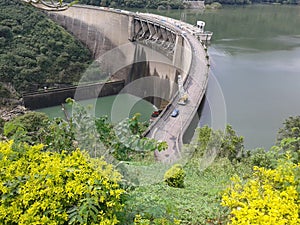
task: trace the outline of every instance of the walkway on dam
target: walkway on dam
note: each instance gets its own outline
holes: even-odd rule
[[[154,138],[157,140],[166,141],[168,145],[168,149],[161,152],[155,152],[156,159],[162,162],[171,163],[181,158],[182,138],[197,112],[206,90],[208,79],[208,59],[206,58],[207,54],[202,45],[192,34],[186,32],[185,36],[191,45],[192,53],[192,60],[187,78],[184,84],[184,86],[189,98],[187,105],[180,105],[177,103],[179,99],[179,95],[177,94],[170,107],[155,124],[147,135],[147,137]],[[157,18],[164,18],[166,22],[173,26],[179,23],[187,27],[191,26],[193,25],[188,24],[168,18],[154,15]],[[171,117],[171,114],[174,108],[179,109],[179,115],[176,117]],[[147,14],[147,16],[151,16],[151,14]]]

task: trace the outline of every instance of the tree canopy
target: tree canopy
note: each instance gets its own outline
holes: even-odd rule
[[[11,83],[14,88],[19,92],[26,92],[35,91],[42,87],[46,86],[50,87],[56,84],[72,84],[80,79],[80,74],[84,71],[91,59],[91,54],[83,45],[61,27],[56,24],[46,17],[42,12],[19,1],[13,0],[0,0],[0,81],[4,83]]]

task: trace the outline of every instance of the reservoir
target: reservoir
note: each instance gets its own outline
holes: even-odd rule
[[[212,41],[209,50],[211,69],[210,79],[207,94],[210,100],[204,104],[200,124],[209,124],[221,117],[225,118],[225,122],[231,124],[238,134],[244,136],[246,148],[251,149],[259,147],[263,147],[267,149],[275,143],[277,132],[284,120],[290,116],[300,115],[300,106],[299,102],[300,90],[300,7],[284,5],[250,5],[246,6],[232,7],[226,6],[218,10],[172,10],[166,11],[156,10],[148,12],[160,14],[196,24],[196,20],[202,20],[206,22],[205,30],[213,31]],[[225,104],[225,116],[224,109],[217,106]],[[223,99],[224,103],[219,101]]]
[[[212,72],[220,84],[225,100],[227,115],[227,122],[241,135],[245,137],[245,147],[250,148],[263,147],[267,149],[275,143],[277,132],[284,120],[290,116],[300,115],[300,106],[299,102],[300,92],[300,28],[300,7],[296,6],[261,5],[233,8],[225,8],[219,11],[204,14],[203,19],[207,21],[207,28],[214,31],[214,39],[210,49]]]

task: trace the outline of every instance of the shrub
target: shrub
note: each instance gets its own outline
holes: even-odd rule
[[[26,140],[21,140],[22,141],[27,141],[30,143],[34,143],[40,141],[41,136],[39,135],[38,134],[40,129],[48,124],[49,120],[48,116],[46,114],[38,112],[30,112],[20,116],[16,117],[10,121],[5,123],[4,128],[4,135],[10,138],[18,136],[18,140],[20,138],[22,139],[20,133],[23,133],[25,137],[26,135]]]
[[[293,142],[289,142],[289,146],[286,145],[284,149],[288,149],[293,151],[294,152],[298,152],[300,149],[300,137],[299,139],[300,133],[300,116],[296,116],[294,117],[290,117],[284,121],[283,126],[281,129],[279,129],[277,137],[277,144],[278,146],[282,145],[282,141],[285,139],[290,138],[294,138],[294,140]]]
[[[169,186],[173,187],[180,188],[184,187],[184,181],[185,173],[182,167],[183,166],[179,164],[175,164],[168,170],[166,172],[164,176],[164,180]]]
[[[249,157],[251,165],[254,166],[269,168],[274,168],[274,165],[276,165],[278,159],[278,155],[271,149],[271,150],[267,152],[262,148],[256,148],[258,149],[251,150],[250,153],[250,157]]]
[[[289,160],[281,160],[277,168],[275,169],[268,169],[261,167],[254,167],[254,171],[251,178],[247,181],[243,181],[238,177],[233,177],[231,186],[227,189],[222,197],[222,205],[228,207],[231,211],[231,224],[235,225],[258,224],[272,225],[275,224],[300,224],[300,220],[299,216],[300,210],[299,200],[300,170],[300,165],[294,164]]]
[[[224,158],[222,157],[228,158],[232,162],[236,161],[240,161],[244,157],[246,157],[243,142],[243,137],[236,134],[231,125],[227,125],[225,131],[217,130],[215,131],[211,128],[206,125],[196,129],[195,137],[192,143],[194,150],[194,155],[202,156],[204,157],[208,155],[210,156],[214,154],[217,158]]]
[[[290,157],[291,162],[298,163],[300,162],[300,150],[295,150],[295,143],[296,145],[298,141],[299,143],[300,138],[283,138],[278,145],[271,147],[269,151],[265,151],[264,149],[257,149],[250,151],[249,150],[250,155],[249,160],[251,164],[251,165],[256,166],[272,169],[276,168],[278,165],[279,160],[281,160],[285,159],[287,153]]]
[[[278,143],[279,142],[285,138],[289,138],[294,137],[296,138],[299,137],[300,133],[300,116],[296,116],[294,117],[290,117],[286,119],[283,123],[283,127],[279,129],[277,139]]]
[[[12,148],[13,141],[8,142],[0,142],[0,224],[84,224],[117,224],[118,220],[116,214],[122,207],[120,197],[124,191],[119,188],[120,174],[113,169],[113,167],[102,160],[93,160],[83,154],[79,150],[75,151],[71,154],[43,152],[41,151],[42,145],[31,146],[20,144]]]

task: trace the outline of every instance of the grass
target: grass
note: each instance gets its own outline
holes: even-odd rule
[[[145,185],[139,186],[128,193],[125,209],[126,213],[126,224],[132,224],[134,215],[139,214],[145,218],[152,220],[155,218],[166,218],[171,220],[173,218],[180,219],[182,224],[190,225],[209,224],[225,224],[227,216],[227,210],[220,206],[221,196],[222,192],[230,182],[230,178],[235,174],[241,175],[246,174],[251,169],[245,164],[232,165],[228,159],[220,159],[216,160],[207,168],[201,172],[195,159],[186,164],[184,168],[186,173],[184,188],[173,188],[166,185],[163,181],[163,176],[159,181],[157,170],[152,170],[158,182]],[[147,179],[151,180],[151,172],[148,171]]]

